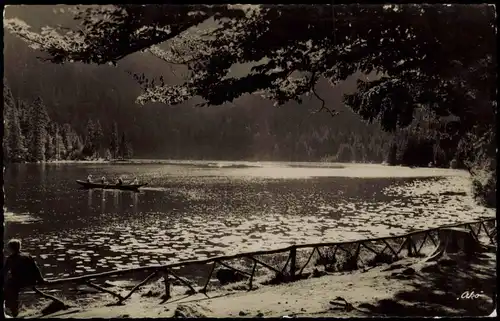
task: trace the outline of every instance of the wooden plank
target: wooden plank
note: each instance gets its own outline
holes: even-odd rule
[[[245,275],[250,276],[250,273],[240,270],[229,265],[220,261],[218,261],[216,262],[223,266],[224,266],[237,272]]]
[[[120,300],[124,300],[124,297],[119,294],[116,293],[100,286],[89,281],[85,282],[86,285],[96,289],[103,292],[110,294],[116,297]]]
[[[356,252],[356,265],[358,265],[358,260],[363,266],[364,267],[365,267],[365,263],[361,257],[360,255],[361,249],[361,244],[363,242],[358,243],[358,246]]]
[[[135,291],[145,284],[152,278],[157,275],[159,271],[156,271],[152,273],[145,279],[140,283],[133,288],[126,296],[119,300],[119,304],[120,303],[124,301],[130,297]]]
[[[290,258],[291,256],[290,265],[290,276],[293,278],[295,276],[296,266],[296,249],[294,246],[290,251]]]
[[[427,231],[424,235],[424,237],[422,242],[419,248],[418,249],[417,253],[420,253],[421,250],[424,245],[426,240],[427,240],[428,235]]]
[[[433,243],[434,246],[437,246],[437,244],[432,235],[431,232],[428,232],[429,237]]]
[[[320,250],[319,247],[316,247],[317,252],[321,260],[325,259],[324,258],[323,255]]]
[[[413,249],[415,254],[418,254],[417,245],[416,241],[414,240],[412,240]]]
[[[320,260],[321,261],[323,266],[326,268],[327,266],[326,258],[323,255],[318,247],[316,247],[316,250],[319,256]]]
[[[479,225],[477,233],[478,238],[480,235],[481,230],[482,226],[481,224],[477,224]]]
[[[316,250],[316,248],[313,248],[313,249],[306,262],[300,270],[298,274],[301,275],[303,271],[310,261],[312,257]]]
[[[356,249],[355,254],[353,257],[353,258],[356,262],[356,266],[358,262],[358,260],[361,260],[362,261],[359,255],[360,254],[361,246],[361,242],[359,242]]]
[[[376,254],[377,255],[379,255],[379,253],[374,250],[374,249],[370,247],[365,244],[367,242],[361,242],[360,244],[367,249],[372,252]]]
[[[289,254],[286,262],[284,266],[281,271],[282,275],[284,273],[286,269],[291,258],[291,257]]]
[[[201,289],[202,293],[206,293],[206,290],[210,281],[212,275],[215,269],[217,262],[213,262],[212,267],[208,276],[205,284],[202,290]]]
[[[33,286],[32,289],[39,295],[57,302],[65,306],[66,306],[65,302],[59,299],[54,296],[47,294],[38,289],[37,287]]]
[[[465,225],[469,228],[474,235],[477,235],[476,230],[475,230],[473,225],[471,224],[469,224]]]
[[[466,227],[468,227],[468,228],[473,236],[474,236],[474,238],[478,239],[478,235],[476,234],[474,230],[470,224],[467,224]]]
[[[483,223],[485,222],[481,222],[480,224],[479,222],[480,227],[482,227],[486,234],[489,236],[489,233],[487,228],[485,224]]]
[[[193,294],[197,292],[196,291],[192,285],[188,282],[182,278],[171,271],[172,270],[167,269],[167,272],[175,278],[187,286],[193,293]]]
[[[396,259],[398,258],[398,254],[390,245],[387,241],[388,240],[383,240],[383,241],[386,245],[386,247],[388,247],[394,255]]]
[[[271,266],[266,263],[259,260],[255,258],[252,258],[253,261],[258,263],[267,268],[279,274],[279,275],[283,275],[283,272]],[[248,275],[250,275],[249,273]]]
[[[411,237],[407,237],[406,239],[406,243],[407,251],[408,256],[412,256],[413,255],[412,251],[413,253],[412,246],[412,239]]]
[[[407,241],[406,237],[405,237],[403,242],[396,253],[396,255],[400,255],[399,254],[407,243]]]
[[[252,258],[254,260],[254,264],[252,270],[249,280],[249,287],[248,291],[252,290],[253,284],[253,280],[257,265],[256,259]]]
[[[416,255],[417,253],[417,251],[415,243],[412,237],[410,236],[408,237],[409,245],[409,249],[410,251],[408,252],[412,254],[410,255]]]
[[[166,301],[171,298],[171,291],[169,279],[169,275],[168,272],[165,272],[163,278],[165,290],[165,295],[164,297],[165,301]]]
[[[483,227],[485,231],[485,232],[489,239],[492,244],[496,244],[495,243],[491,236],[490,235],[490,234],[486,226],[482,221],[481,224],[482,226],[483,224]]]

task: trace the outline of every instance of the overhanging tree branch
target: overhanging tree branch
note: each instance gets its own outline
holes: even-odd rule
[[[318,113],[324,111],[328,112],[332,117],[335,117],[339,113],[327,107],[326,108],[326,103],[324,99],[319,96],[315,89],[317,81],[316,72],[312,72],[311,76],[310,77],[310,83],[309,81],[311,91],[316,98],[321,101],[321,107],[314,113]]]

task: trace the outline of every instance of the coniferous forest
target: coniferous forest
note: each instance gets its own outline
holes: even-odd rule
[[[4,162],[41,162],[67,160],[125,159],[132,157],[132,147],[123,132],[120,142],[118,138],[118,130],[115,123],[113,129],[109,131],[110,135],[105,135],[99,120],[93,121],[89,119],[84,132],[80,133],[76,132],[71,125],[67,123],[61,124],[52,120],[42,99],[38,97],[30,103],[14,97],[5,80],[4,81],[4,107],[3,111],[4,123],[3,154]]]

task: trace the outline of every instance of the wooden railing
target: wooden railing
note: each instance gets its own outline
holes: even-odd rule
[[[169,300],[170,294],[171,280],[175,280],[188,288],[188,294],[202,293],[206,296],[208,286],[217,265],[232,270],[248,278],[248,290],[252,290],[257,268],[263,267],[270,271],[281,281],[293,281],[302,277],[306,268],[315,254],[317,255],[316,266],[323,265],[326,269],[333,269],[338,271],[355,269],[361,266],[365,267],[378,258],[384,256],[394,261],[403,257],[421,255],[425,244],[432,242],[436,247],[439,241],[435,238],[442,228],[461,227],[467,229],[477,238],[484,234],[492,244],[496,244],[496,239],[490,233],[486,225],[496,226],[496,218],[443,226],[436,228],[399,235],[345,242],[333,242],[295,245],[273,250],[259,251],[216,257],[200,260],[193,260],[164,265],[157,265],[119,270],[62,279],[48,280],[46,286],[51,287],[69,283],[86,285],[113,296],[121,303],[127,299],[142,286],[162,276],[165,287],[164,299]],[[135,286],[125,295],[107,289],[93,282],[99,279],[130,275],[139,272],[149,272],[150,274]],[[202,288],[196,291],[195,286],[191,281],[174,273],[173,269],[195,265],[206,265],[211,264],[209,271]],[[285,264],[281,267],[266,261],[259,256],[287,253]],[[227,262],[244,258],[252,262],[247,267],[249,271],[232,266]],[[59,300],[38,290],[34,288],[35,292],[53,300]],[[305,255],[298,255],[298,251],[309,250]],[[339,264],[342,258],[344,260],[343,264]]]

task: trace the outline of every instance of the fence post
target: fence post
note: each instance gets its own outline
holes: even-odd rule
[[[290,256],[290,276],[292,280],[295,278],[296,262],[296,248],[294,245],[291,249]]]
[[[254,263],[253,267],[252,272],[249,279],[249,287],[248,291],[251,291],[253,286],[253,280],[255,273],[256,268],[257,266],[257,262],[256,260],[252,258]]]
[[[217,262],[218,261],[214,261],[211,268],[210,272],[207,278],[206,282],[204,286],[200,292],[206,294],[207,290],[207,288],[211,279],[211,277],[215,269]]]
[[[407,236],[407,246],[408,256],[413,256],[412,245],[412,239],[410,235],[408,238]]]
[[[164,295],[165,300],[169,300],[171,297],[170,289],[171,291],[169,276],[168,272],[164,272],[163,278],[165,289],[165,297]]]

